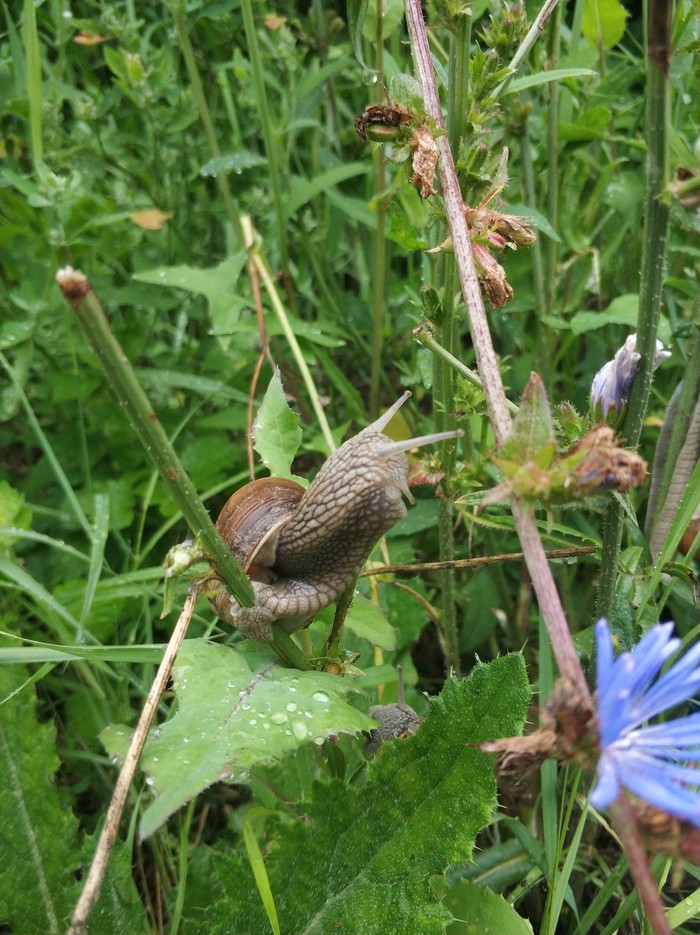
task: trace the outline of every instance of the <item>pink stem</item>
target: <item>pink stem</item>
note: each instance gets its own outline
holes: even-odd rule
[[[656,881],[654,880],[632,808],[624,793],[609,808],[615,829],[618,834],[628,860],[630,872],[635,883],[648,921],[655,935],[672,935],[672,931],[666,916]]]
[[[473,346],[497,446],[502,446],[511,431],[511,420],[474,263],[460,188],[447,136],[443,131],[434,138],[439,154],[439,172],[445,206],[462,293],[468,314]],[[531,507],[514,499],[512,507],[515,523],[522,545],[525,560],[561,673],[571,679],[589,701],[590,696],[551,571],[535,524]],[[441,131],[446,129],[437,90],[420,0],[406,0],[406,15],[415,64],[427,114]]]

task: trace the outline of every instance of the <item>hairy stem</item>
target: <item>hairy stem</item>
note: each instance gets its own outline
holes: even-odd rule
[[[671,33],[673,5],[665,0],[649,0],[647,19],[647,83],[646,140],[647,144],[644,246],[642,263],[636,347],[641,358],[630,396],[628,412],[621,433],[630,447],[638,443],[648,403],[651,386],[665,265],[668,224],[670,209],[668,199],[664,197],[668,173],[668,146],[669,142]],[[606,510],[597,611],[600,616],[609,616],[612,610],[617,576],[617,564],[621,545],[624,517],[621,505],[615,499]]]
[[[471,335],[494,434],[498,445],[502,446],[510,434],[511,423],[508,405],[500,374],[474,264],[461,194],[447,136],[438,135],[435,142],[439,152],[439,171],[445,205],[462,292],[469,317]],[[562,675],[571,678],[586,698],[589,693],[550,568],[548,564],[530,507],[514,500],[512,507],[516,528],[520,537],[526,562]],[[407,0],[407,19],[415,63],[427,112],[439,128],[445,128],[428,45],[426,28],[419,0]]]

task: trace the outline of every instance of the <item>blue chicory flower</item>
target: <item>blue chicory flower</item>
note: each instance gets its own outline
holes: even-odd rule
[[[627,401],[637,372],[641,356],[636,349],[636,333],[629,336],[622,347],[615,354],[613,360],[607,362],[594,377],[591,388],[591,407],[597,418],[605,420],[610,412],[612,416],[620,413]],[[665,350],[662,343],[657,340],[653,368],[657,368],[663,360],[671,356],[671,352]]]
[[[590,796],[591,803],[596,807],[606,807],[619,797],[623,786],[639,798],[679,818],[685,819],[700,827],[700,769],[693,765],[700,762],[700,712],[649,726],[647,721],[693,696],[700,687],[700,642],[657,678],[664,664],[680,647],[680,639],[671,636],[673,623],[659,624],[649,630],[634,649],[615,658],[608,622],[602,618],[596,625],[597,669],[597,712],[601,755],[597,769],[597,782]]]

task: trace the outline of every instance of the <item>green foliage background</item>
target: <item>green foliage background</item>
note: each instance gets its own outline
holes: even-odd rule
[[[387,404],[406,386],[415,393],[398,429],[407,437],[432,429],[430,402],[438,390],[434,358],[411,334],[427,318],[438,332],[445,322],[444,256],[425,253],[446,238],[440,199],[423,201],[409,181],[410,163],[386,161],[378,147],[360,141],[353,118],[389,93],[413,101],[412,66],[399,3],[387,3],[378,39],[376,4],[176,2],[3,3],[0,54],[0,292],[0,586],[0,750],[2,754],[0,924],[18,935],[64,930],[113,787],[116,750],[104,745],[115,725],[133,725],[177,613],[161,618],[163,557],[188,531],[131,431],[54,285],[57,267],[69,264],[87,273],[133,366],[212,515],[248,476],[246,437],[264,395],[276,368],[303,428],[300,452],[294,418],[280,408],[263,418],[257,453],[277,471],[311,477],[329,449],[268,293],[261,298],[269,355],[256,316],[256,293],[241,240],[240,218],[249,215],[337,442],[369,421],[373,390]],[[604,885],[620,854],[602,826],[594,822],[571,879],[562,871],[570,814],[580,806],[567,777],[503,790],[498,821],[490,761],[467,744],[520,731],[528,698],[522,659],[542,700],[552,683],[551,662],[522,563],[507,562],[456,573],[454,599],[464,680],[445,678],[438,572],[362,583],[343,641],[362,673],[318,744],[302,742],[246,765],[241,783],[219,782],[180,809],[142,845],[137,823],[154,801],[144,773],[89,932],[268,931],[244,844],[245,826],[253,829],[264,855],[282,931],[444,931],[470,888],[457,878],[484,880],[543,932],[609,930],[640,912],[620,873],[614,888]],[[499,255],[515,297],[488,315],[510,399],[517,402],[532,370],[540,372],[555,410],[557,440],[564,448],[582,432],[592,377],[635,327],[640,283],[645,162],[645,67],[641,12],[610,0],[564,3],[498,103],[492,96],[538,7],[528,0],[522,10],[480,0],[472,4],[470,94],[455,152],[467,202],[532,217],[540,238],[534,248]],[[519,547],[506,506],[476,512],[477,502],[499,480],[482,393],[459,378],[453,405],[466,436],[446,488],[458,504],[454,551],[459,558],[515,553]],[[698,304],[698,222],[696,209],[673,200],[660,336],[674,351],[657,375],[640,451],[650,462],[666,403],[685,370]],[[658,583],[642,534],[646,490],[626,500],[626,527],[613,624],[623,647],[663,613],[690,639],[700,625],[690,566],[674,564],[672,586]],[[595,554],[555,562],[557,584],[584,657],[589,656],[605,500],[537,515],[546,548],[596,547]],[[672,171],[698,171],[697,8],[681,0],[674,19]],[[404,665],[409,701],[427,721],[413,739],[388,745],[367,765],[361,733],[369,704],[396,699],[396,663]],[[424,486],[407,518],[386,537],[386,556],[394,563],[438,558],[438,501]],[[459,5],[428,5],[433,56],[447,104],[451,21]],[[201,600],[190,629],[192,654],[205,641],[236,642]],[[309,655],[321,655],[331,619],[326,613],[301,638]],[[187,713],[174,687],[158,713],[172,730]],[[485,915],[518,933],[524,924],[501,898]],[[463,364],[475,366],[460,301],[456,340]],[[200,659],[202,703],[221,688]],[[547,901],[557,885],[567,892],[558,918]],[[577,410],[569,421],[555,407],[567,399]],[[504,146],[509,150],[507,185],[501,170]]]

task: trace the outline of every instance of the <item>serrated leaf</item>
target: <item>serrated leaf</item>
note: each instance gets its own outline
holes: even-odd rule
[[[379,755],[368,766],[366,783],[359,788],[337,781],[315,786],[313,796],[302,804],[305,820],[279,828],[276,847],[265,859],[282,932],[298,935],[325,935],[334,931],[367,935],[443,934],[451,912],[429,894],[429,877],[443,873],[447,865],[470,858],[476,834],[488,822],[496,802],[492,760],[472,745],[488,738],[517,734],[522,728],[530,695],[522,656],[513,654],[476,668],[468,680],[449,679],[439,697],[432,699],[429,714],[418,732],[408,739],[385,743]],[[225,854],[215,854],[209,864],[207,882],[200,880],[193,903],[185,911],[184,932],[193,935],[205,924],[208,934],[265,931],[267,925],[248,865]]]
[[[291,473],[291,465],[301,443],[302,433],[299,424],[299,417],[289,406],[285,398],[279,370],[276,369],[271,379],[253,425],[253,436],[254,446],[265,466],[269,469],[271,476],[302,480]]]
[[[511,433],[500,454],[505,459],[522,465],[534,460],[540,467],[546,467],[554,454],[554,431],[551,412],[544,385],[538,374],[532,373],[529,381],[523,393],[518,413],[514,418]]]
[[[179,703],[174,717],[152,732],[140,761],[155,797],[143,814],[139,831],[143,839],[155,831],[174,811],[217,780],[244,781],[253,765],[282,758],[304,743],[324,740],[341,732],[356,733],[373,729],[375,722],[348,704],[343,697],[353,689],[353,681],[324,673],[289,670],[278,664],[272,651],[259,645],[231,647],[210,644],[205,640],[186,640],[173,671],[173,687]],[[128,739],[128,730],[119,738],[114,727],[100,736],[111,754],[118,750],[119,742]]]
[[[585,0],[581,26],[583,34],[587,40],[597,47],[600,43],[606,50],[611,48],[620,41],[625,31],[628,14],[619,0]]]
[[[55,729],[52,722],[39,723],[36,716],[37,703],[33,687],[22,687],[27,675],[25,669],[16,666],[0,669],[0,699],[8,699],[0,709],[0,853],[0,921],[22,935],[46,935],[64,931],[82,888],[82,882],[75,877],[80,868],[87,872],[97,839],[87,839],[80,845],[77,820],[58,792],[54,776],[60,765],[55,748]],[[131,848],[117,842],[101,896],[92,914],[89,929],[91,935],[109,935],[116,932],[144,933],[150,930],[131,873]]]
[[[529,922],[517,914],[513,906],[505,900],[503,896],[468,880],[460,880],[449,892],[445,898],[445,903],[453,913],[456,920],[447,926],[445,935],[472,935],[476,932],[493,932],[499,935],[532,935],[532,928]]]

